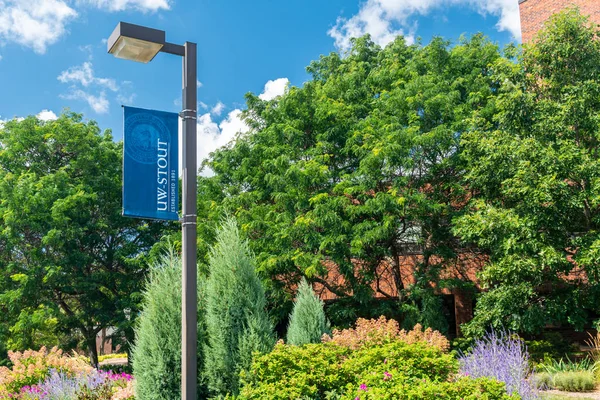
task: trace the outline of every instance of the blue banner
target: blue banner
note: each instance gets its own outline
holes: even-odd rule
[[[167,220],[178,220],[178,114],[130,107],[124,107],[124,141],[123,164],[123,216]]]

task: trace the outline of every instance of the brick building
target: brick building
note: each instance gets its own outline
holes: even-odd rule
[[[422,253],[418,250],[398,257],[395,268],[391,262],[384,261],[378,266],[374,281],[370,283],[374,298],[378,300],[398,300],[398,285],[404,288],[408,288],[415,283],[415,271],[418,264],[424,262]],[[451,260],[443,260],[433,257],[428,259],[429,264],[440,269],[440,279],[453,279],[472,283],[477,292],[481,289],[476,275],[488,259],[486,255],[478,252],[466,250],[455,259]],[[474,297],[472,292],[457,288],[450,290],[446,288],[439,288],[432,282],[432,287],[438,296],[442,296],[444,307],[449,314],[448,321],[451,335],[461,336],[460,326],[473,318]],[[327,275],[318,277],[318,281],[313,284],[313,288],[318,296],[327,303],[338,301],[339,297],[329,287],[342,287],[344,283],[343,275],[334,263],[325,261],[324,264],[327,268]],[[354,260],[355,272],[357,276],[364,265],[358,260]],[[296,288],[295,283],[290,283],[286,285],[293,293]],[[398,276],[401,282],[395,282]],[[350,292],[344,295],[352,295]]]
[[[543,24],[551,15],[561,11],[565,8],[571,6],[577,6],[583,14],[589,15],[594,22],[600,24],[600,0],[519,0],[520,15],[522,36],[523,44],[532,40],[536,32],[542,28]]]

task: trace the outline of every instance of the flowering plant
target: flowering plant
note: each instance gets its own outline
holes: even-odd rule
[[[132,392],[133,384],[133,376],[124,373],[118,374],[96,370],[92,370],[87,373],[81,373],[71,376],[56,370],[51,370],[46,379],[38,384],[29,386],[22,387],[19,393],[9,397],[21,400],[68,400],[72,399],[83,400],[121,400],[134,398],[132,393],[128,396],[124,396],[128,390]]]
[[[134,395],[134,382],[136,382],[132,379],[127,381],[126,385],[123,387],[118,388],[116,392],[114,394],[111,400],[134,400],[135,396]]]
[[[539,395],[536,385],[532,377],[527,349],[521,339],[506,332],[493,332],[476,341],[471,352],[467,354],[462,354],[459,359],[460,371],[463,375],[475,378],[484,377],[494,378],[506,384],[508,394],[519,394],[523,400],[539,399]]]
[[[419,323],[412,330],[408,331],[400,329],[398,322],[392,319],[388,320],[383,316],[378,319],[373,319],[369,320],[361,318],[358,319],[354,328],[340,330],[334,329],[331,336],[325,334],[322,338],[322,342],[332,342],[338,345],[355,349],[371,345],[381,345],[396,341],[400,341],[411,344],[422,342],[446,352],[449,348],[450,344],[446,337],[439,332],[428,328],[424,330]]]
[[[71,356],[66,356],[56,346],[49,351],[43,346],[39,351],[28,350],[23,352],[10,352],[8,354],[12,364],[12,368],[0,367],[0,398],[6,398],[10,394],[19,393],[20,389],[25,386],[29,386],[37,384],[48,376],[51,370],[59,371],[68,376],[72,376],[82,373],[88,373],[94,369],[81,357],[75,355]]]

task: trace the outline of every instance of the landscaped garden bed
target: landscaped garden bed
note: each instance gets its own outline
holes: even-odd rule
[[[43,348],[38,351],[13,352],[9,353],[12,368],[0,367],[0,399],[45,400],[129,400],[134,398],[134,380],[130,374],[98,370],[90,366],[86,359],[75,354],[71,356],[65,355],[56,348],[49,350]]]

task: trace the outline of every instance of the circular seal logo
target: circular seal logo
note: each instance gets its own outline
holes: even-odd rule
[[[124,142],[125,150],[126,154],[137,162],[144,164],[152,164],[156,163],[157,157],[157,148],[159,139],[164,142],[170,142],[169,130],[160,118],[150,113],[141,112],[132,115],[127,118],[125,122],[125,126],[126,138]]]

